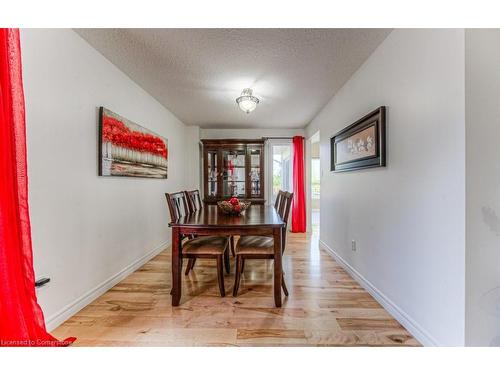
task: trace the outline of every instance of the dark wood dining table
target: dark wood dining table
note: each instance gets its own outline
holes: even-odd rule
[[[202,209],[190,214],[183,216],[169,224],[172,229],[172,306],[178,306],[181,299],[182,272],[181,239],[186,235],[207,235],[222,236],[245,235],[258,235],[273,236],[274,240],[274,298],[276,307],[281,307],[282,273],[282,240],[285,224],[273,206],[261,205],[252,205],[239,216],[233,216],[222,213],[217,205],[205,205]]]

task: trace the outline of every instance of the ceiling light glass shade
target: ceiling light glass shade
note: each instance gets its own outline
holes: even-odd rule
[[[259,102],[259,100],[257,97],[253,96],[253,92],[252,89],[247,88],[242,91],[241,96],[236,99],[236,101],[238,105],[241,110],[248,114],[254,110]]]

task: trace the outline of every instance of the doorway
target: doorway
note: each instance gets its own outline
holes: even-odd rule
[[[269,204],[274,204],[279,191],[285,191],[292,192],[293,189],[292,170],[293,150],[291,140],[269,140],[269,169],[270,173],[269,184]]]
[[[310,188],[311,226],[311,231],[313,235],[319,236],[320,220],[320,182],[321,176],[320,153],[320,136],[319,131],[311,137],[310,160]]]

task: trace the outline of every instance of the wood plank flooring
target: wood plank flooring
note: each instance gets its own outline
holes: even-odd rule
[[[420,344],[323,250],[318,249],[317,237],[303,234],[288,234],[286,251],[283,262],[290,297],[284,297],[282,308],[274,308],[272,284],[272,261],[247,260],[238,298],[231,297],[234,278],[234,257],[231,272],[225,279],[227,297],[220,298],[217,283],[215,262],[210,260],[198,260],[194,269],[186,278],[183,274],[183,296],[179,307],[171,307],[170,286],[170,251],[166,250],[93,302],[52,332],[57,337],[77,336],[76,346],[419,346]]]

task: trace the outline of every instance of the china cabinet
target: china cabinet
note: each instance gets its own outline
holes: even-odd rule
[[[205,139],[201,141],[203,145],[203,182],[204,200],[206,203],[213,204],[220,200],[227,199],[233,196],[250,201],[254,204],[264,204],[264,139]]]

